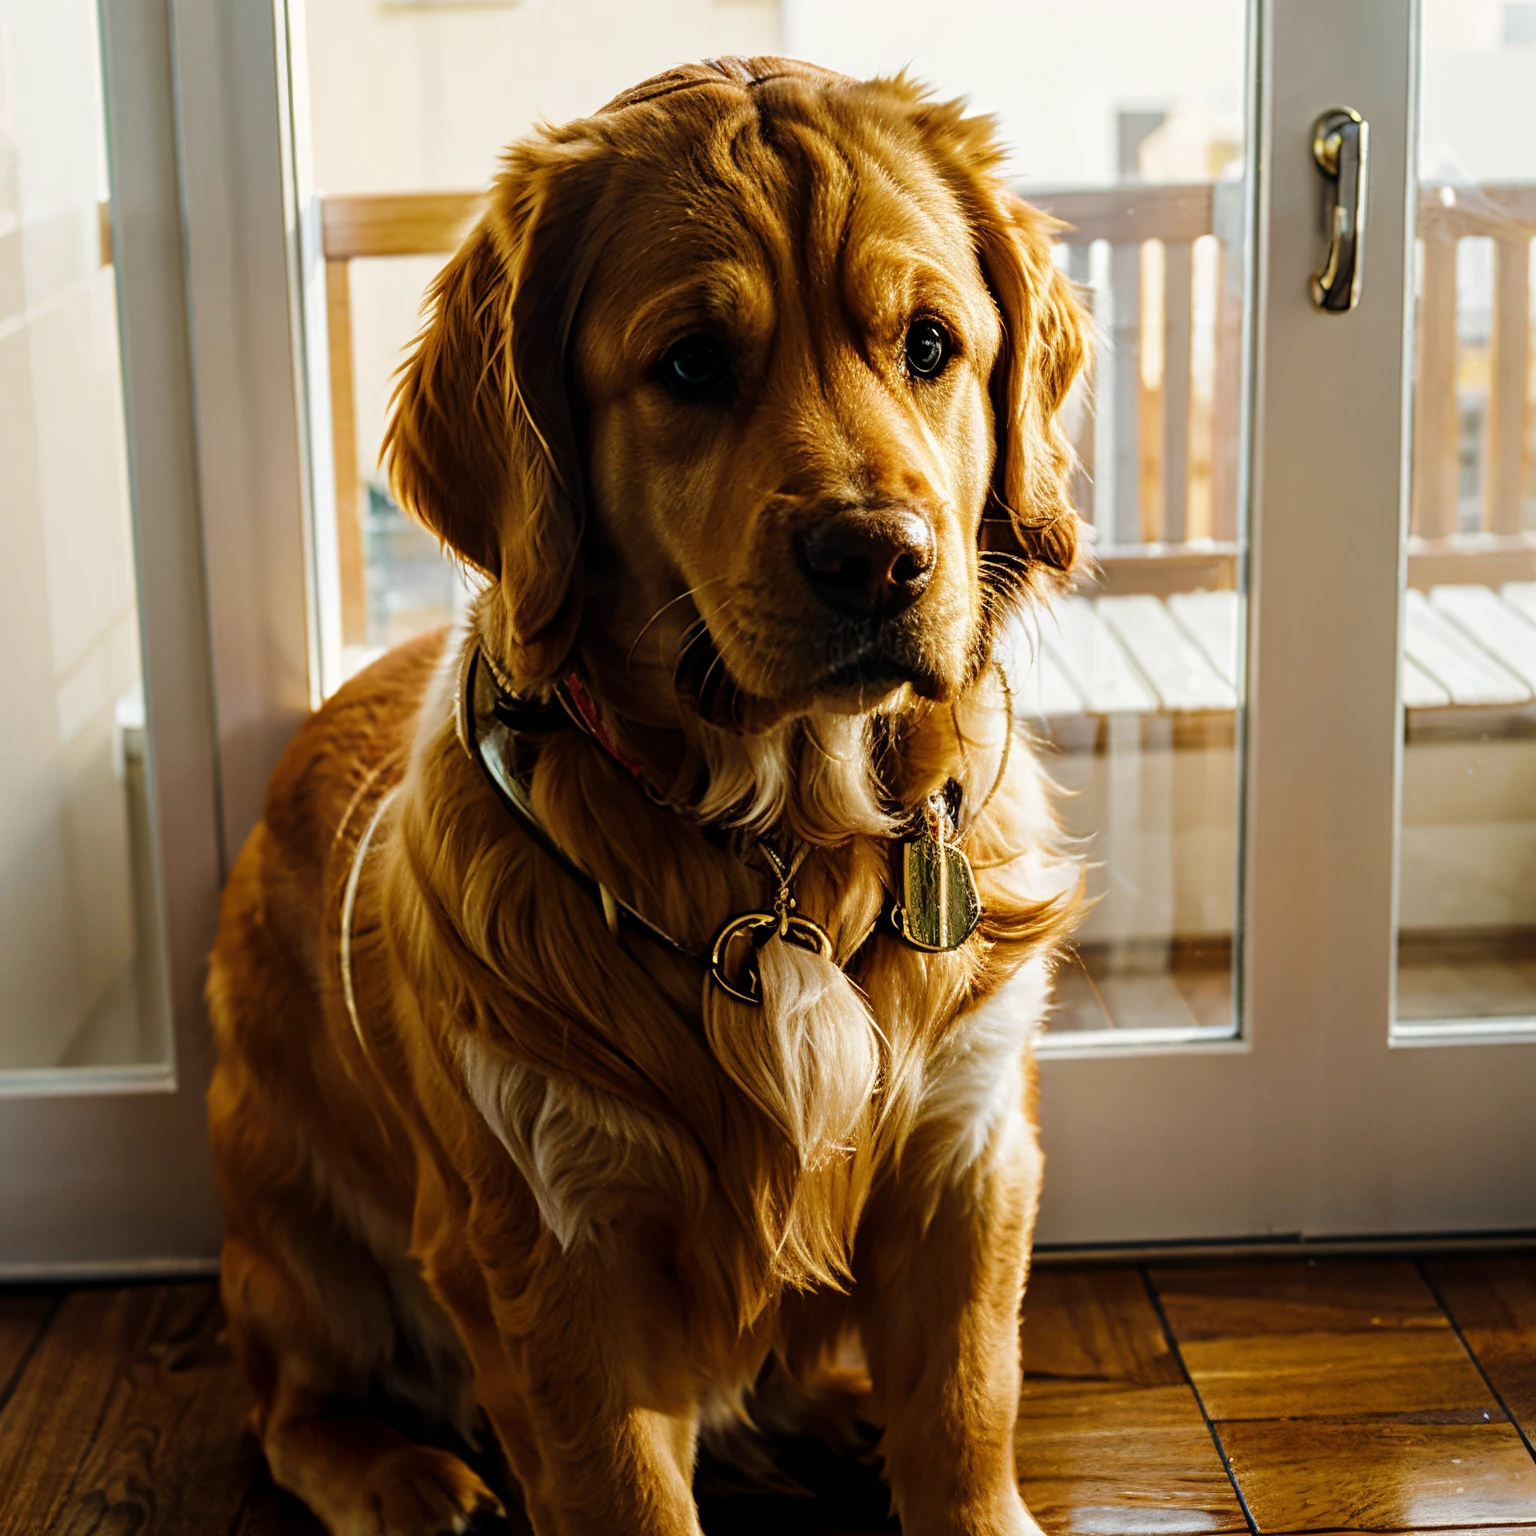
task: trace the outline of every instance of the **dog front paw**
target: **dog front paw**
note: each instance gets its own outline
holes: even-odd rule
[[[1046,1536],[1045,1532],[1029,1512],[1021,1497],[1015,1492],[1009,1491],[976,1505],[968,1504],[964,1512],[943,1521],[941,1526],[944,1536]],[[915,1529],[928,1530],[927,1525]]]
[[[425,1446],[410,1445],[389,1451],[371,1462],[359,1493],[368,1512],[367,1523],[358,1523],[357,1536],[438,1536],[486,1536],[505,1529],[505,1511],[500,1501],[465,1463],[448,1452]]]
[[[999,1533],[1006,1533],[1006,1536],[1047,1536],[1042,1528],[1030,1513],[1022,1498],[1016,1495],[1014,1500],[1005,1507],[1004,1522],[997,1527]]]

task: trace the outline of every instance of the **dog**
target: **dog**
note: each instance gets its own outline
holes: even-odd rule
[[[1038,1533],[1019,1494],[1013,1441],[1021,1376],[1019,1318],[1041,1178],[1032,1041],[1082,890],[1038,754],[1014,719],[1005,641],[1079,562],[1070,450],[1056,416],[1085,359],[1085,319],[1050,250],[1054,224],[1007,190],[991,124],[899,77],[861,82],[790,60],[758,57],[683,66],[633,88],[587,119],[540,130],[508,151],[483,218],[436,280],[393,399],[385,449],[396,496],[483,580],[464,626],[407,642],[349,682],[297,732],[226,889],[207,990],[219,1053],[208,1105],[224,1211],[222,1295],[271,1473],[337,1536],[426,1536],[475,1528],[501,1510],[489,1486],[430,1431],[490,1425],[539,1535],[698,1536],[692,1477],[699,1445],[738,1446],[798,1404],[840,1404],[878,1428],[883,1474],[906,1533]]]

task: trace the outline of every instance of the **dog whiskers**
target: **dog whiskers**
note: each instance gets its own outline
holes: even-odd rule
[[[640,628],[626,652],[625,660],[626,670],[631,666],[635,651],[650,628],[672,607],[691,598],[708,587],[726,581],[727,577],[721,576],[696,584],[660,606]],[[705,622],[701,617],[699,623]]]
[[[701,701],[705,698],[710,681],[717,667],[723,668],[724,664],[723,657],[717,648],[715,654],[700,683],[698,691],[698,695]],[[727,679],[729,679],[729,673],[725,672]]]
[[[678,652],[673,665],[673,673],[674,685],[679,679],[679,674],[688,652],[701,640],[708,637],[708,627],[706,621],[700,617],[687,627],[680,638]]]

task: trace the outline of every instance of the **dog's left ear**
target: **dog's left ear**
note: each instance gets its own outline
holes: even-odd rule
[[[1045,567],[1059,576],[1074,570],[1077,558],[1079,521],[1070,501],[1070,478],[1077,461],[1057,416],[1088,356],[1087,320],[1073,286],[1052,260],[1052,233],[1063,226],[1011,193],[997,172],[1002,158],[989,119],[964,116],[959,103],[916,103],[915,121],[949,186],[957,195],[971,225],[976,252],[1003,325],[1003,341],[989,380],[996,440],[992,495],[982,522],[981,547],[1024,556],[1030,568]]]

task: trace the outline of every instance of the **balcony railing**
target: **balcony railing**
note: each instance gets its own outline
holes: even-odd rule
[[[1530,394],[1531,244],[1536,228],[1536,184],[1504,184],[1462,189],[1445,186],[1424,188],[1419,207],[1419,232],[1422,260],[1418,317],[1412,532],[1426,539],[1442,539],[1461,531],[1461,469],[1464,432],[1458,392],[1479,381],[1468,373],[1485,373],[1486,405],[1481,427],[1481,532],[1505,538],[1529,533],[1531,408]],[[1492,241],[1491,301],[1486,325],[1477,325],[1469,347],[1458,303],[1458,259],[1463,241],[1480,238]]]
[[[1085,471],[1076,496],[1080,510],[1096,525],[1101,546],[1118,549],[1151,544],[1178,546],[1197,538],[1234,546],[1237,536],[1237,480],[1243,286],[1243,190],[1240,183],[1131,186],[1100,190],[1029,190],[1030,200],[1072,226],[1064,241],[1066,270],[1091,295],[1101,339],[1094,384],[1097,410],[1081,413],[1076,442]],[[1203,246],[1208,258],[1196,272],[1196,252]]]
[[[1041,625],[1019,684],[1020,703],[1053,739],[1068,825],[1112,875],[1080,938],[1086,968],[1101,978],[1141,963],[1202,983],[1226,1021],[1239,812],[1235,760],[1242,610],[1238,588],[1241,314],[1245,282],[1241,185],[1222,184],[1028,192],[1071,227],[1059,259],[1089,294],[1100,334],[1095,377],[1068,406],[1069,425],[1083,464],[1076,503],[1096,528],[1100,576]],[[1403,768],[1403,932],[1425,950],[1431,980],[1446,944],[1527,942],[1536,922],[1536,833],[1527,786],[1536,781],[1536,513],[1530,477],[1530,259],[1536,186],[1461,191],[1433,186],[1422,191],[1413,502],[1402,667],[1409,740]],[[359,455],[354,411],[351,264],[356,260],[451,253],[484,206],[478,194],[325,197],[322,204],[337,520],[346,642],[363,641],[367,622]],[[1477,815],[1497,828],[1466,874],[1467,785],[1478,784]],[[1411,965],[1399,988],[1407,1015],[1446,1001],[1417,1003]]]
[[[1096,375],[1068,410],[1082,466],[1076,503],[1095,528],[1104,589],[1112,593],[1169,593],[1234,587],[1236,574],[1242,302],[1244,286],[1242,185],[1234,183],[1028,190],[1030,199],[1072,226],[1063,243],[1063,265],[1090,295],[1100,334]],[[1536,222],[1536,184],[1459,189],[1434,185],[1421,189],[1419,297],[1410,583],[1423,590],[1447,582],[1499,584],[1536,580],[1536,499],[1531,490],[1530,257]],[[364,639],[366,616],[350,271],[354,260],[450,253],[483,208],[483,193],[325,196],[321,206],[343,635],[349,645]],[[1458,280],[1458,251],[1466,240],[1492,241],[1492,281],[1485,316]]]

